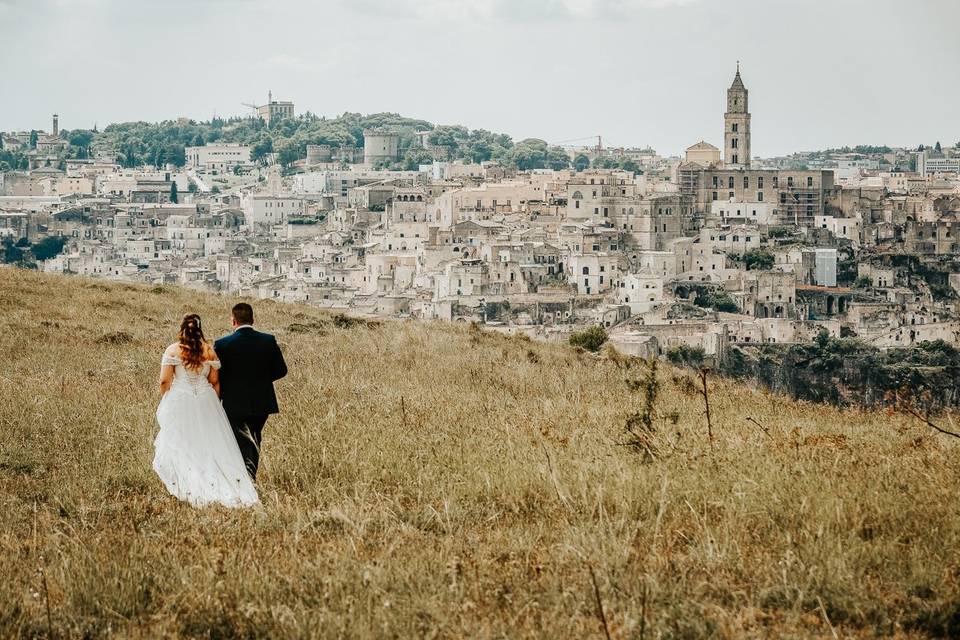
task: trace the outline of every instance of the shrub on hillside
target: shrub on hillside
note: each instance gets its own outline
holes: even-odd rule
[[[572,346],[581,347],[592,352],[597,352],[608,339],[608,335],[604,328],[600,326],[591,326],[581,331],[572,333],[568,341]]]
[[[33,245],[32,252],[37,260],[46,260],[54,257],[61,252],[66,242],[66,238],[61,236],[49,236],[44,238],[39,242]]]
[[[747,270],[767,270],[772,269],[774,262],[774,256],[766,251],[760,250],[749,250],[743,254],[743,261]]]
[[[693,368],[699,368],[703,363],[705,355],[704,347],[682,344],[669,348],[666,353],[666,356],[669,361],[676,366],[683,366]]]
[[[698,294],[693,303],[702,308],[710,308],[719,312],[736,313],[740,313],[740,309],[732,297],[727,291],[706,291]]]

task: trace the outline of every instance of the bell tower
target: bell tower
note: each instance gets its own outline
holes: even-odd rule
[[[736,76],[727,92],[727,105],[724,117],[724,163],[726,167],[734,169],[749,169],[751,159],[751,149],[750,114],[748,110],[748,92],[741,79],[738,60]]]

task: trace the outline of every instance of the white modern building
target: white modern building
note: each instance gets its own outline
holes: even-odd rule
[[[238,144],[208,144],[203,146],[192,146],[185,149],[186,162],[189,167],[210,171],[229,171],[238,166],[249,166],[251,164],[250,146]]]

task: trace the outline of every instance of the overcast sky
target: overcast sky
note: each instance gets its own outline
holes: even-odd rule
[[[87,128],[119,121],[238,115],[248,112],[240,102],[264,102],[269,89],[276,99],[292,99],[297,110],[332,116],[342,113],[392,111],[442,124],[459,124],[556,142],[600,134],[609,145],[650,145],[663,154],[674,154],[702,138],[720,146],[725,95],[739,59],[753,117],[753,153],[764,156],[849,144],[911,145],[960,141],[960,0],[441,0],[330,0],[325,2],[252,0],[0,0],[0,130],[50,129],[50,115],[58,111],[62,128]]]

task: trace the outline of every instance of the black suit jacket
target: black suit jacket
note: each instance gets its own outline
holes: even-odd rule
[[[222,366],[220,373],[221,397],[225,412],[230,416],[264,416],[279,412],[273,382],[287,375],[287,368],[281,351],[274,336],[256,331],[251,328],[241,328],[215,342],[214,348]]]

